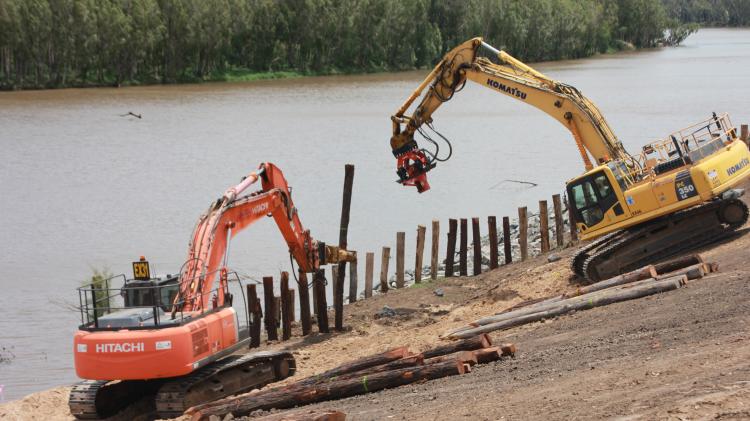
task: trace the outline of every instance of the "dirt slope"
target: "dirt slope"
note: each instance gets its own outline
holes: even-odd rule
[[[724,272],[693,283],[683,289],[660,295],[590,310],[493,335],[495,341],[514,341],[520,350],[515,360],[476,367],[470,374],[317,405],[347,412],[350,420],[402,419],[406,420],[459,419],[475,420],[518,419],[750,419],[750,277],[744,269],[750,237],[745,235],[738,243],[723,245],[705,254],[721,262]],[[725,250],[727,258],[718,257]]]

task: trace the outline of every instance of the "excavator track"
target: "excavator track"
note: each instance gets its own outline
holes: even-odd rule
[[[196,371],[186,376],[174,379],[162,385],[156,394],[155,401],[158,416],[162,418],[172,418],[180,416],[190,407],[261,387],[272,382],[282,380],[294,374],[296,365],[293,355],[286,351],[253,353],[241,356],[230,356]]]
[[[580,248],[571,261],[571,268],[574,273],[580,277],[585,278],[584,271],[584,264],[590,256],[592,251],[607,242],[614,241],[618,238],[624,236],[627,232],[624,230],[620,230],[603,236]]]
[[[147,395],[153,395],[162,383],[158,380],[144,381],[118,381],[96,380],[85,380],[74,385],[69,395],[69,408],[72,415],[78,419],[99,419],[108,418]]]
[[[87,380],[74,385],[69,396],[69,407],[72,415],[78,419],[104,419],[112,416],[146,396],[154,396],[158,416],[162,418],[171,418],[179,416],[189,407],[260,387],[272,382],[281,380],[294,374],[297,366],[291,352],[281,351],[279,352],[262,352],[238,356],[233,355],[220,360],[181,378],[144,381],[121,381]]]
[[[590,283],[599,281],[673,256],[686,251],[717,241],[730,235],[748,220],[748,206],[737,198],[712,201],[636,227],[614,233],[600,239],[580,250],[573,259],[572,266],[575,273]]]

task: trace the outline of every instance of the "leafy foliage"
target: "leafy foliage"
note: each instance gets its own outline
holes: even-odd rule
[[[750,25],[750,1],[746,0],[662,0],[665,8],[671,17],[681,22],[694,23],[710,26],[728,26],[733,27],[746,26]]]
[[[94,290],[95,302],[93,302],[93,298],[89,300],[89,306],[92,308],[96,308],[97,317],[104,315],[112,305],[114,297],[110,296],[111,292],[107,290],[108,287],[107,280],[111,279],[113,275],[108,269],[98,269],[92,268],[93,273],[91,277],[83,283],[85,286]],[[93,320],[93,310],[89,310],[92,312],[88,317]]]
[[[484,36],[491,44],[500,46],[523,60],[533,61],[575,58],[605,52],[624,41],[639,47],[652,47],[662,42],[678,42],[691,33],[676,20],[734,22],[730,19],[705,15],[703,3],[719,3],[746,8],[747,0],[664,0],[664,4],[646,0],[237,0],[0,0],[0,89],[180,82],[188,81],[250,79],[239,74],[286,72],[297,74],[386,71],[431,67],[448,49],[474,36]]]

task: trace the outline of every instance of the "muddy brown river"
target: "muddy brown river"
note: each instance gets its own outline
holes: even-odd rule
[[[390,116],[424,77],[426,70],[393,74],[321,77],[247,83],[14,92],[0,92],[0,354],[11,361],[0,363],[0,399],[11,400],[39,390],[76,381],[72,358],[72,336],[79,322],[76,290],[95,269],[106,268],[114,274],[130,272],[130,262],[145,254],[157,273],[176,272],[186,256],[188,239],[197,217],[228,187],[266,160],[281,167],[294,190],[294,198],[303,222],[320,241],[337,242],[344,163],[356,164],[349,242],[350,248],[363,253],[394,245],[396,231],[407,231],[407,267],[412,266],[415,226],[437,219],[514,215],[518,205],[536,209],[538,201],[563,190],[564,182],[582,171],[581,161],[569,132],[542,112],[477,85],[469,85],[435,114],[435,127],[454,143],[454,157],[430,173],[431,191],[420,195],[395,183],[395,161],[389,149]],[[635,153],[642,144],[709,117],[711,112],[729,112],[735,125],[750,122],[750,30],[705,29],[690,37],[682,47],[618,54],[582,60],[539,64],[535,67],[552,77],[578,87],[598,105],[623,143]],[[271,220],[263,220],[242,233],[231,246],[230,266],[251,280],[290,269],[286,246]],[[535,188],[506,181],[512,179],[537,183]],[[143,116],[139,119],[125,115],[130,112]]]

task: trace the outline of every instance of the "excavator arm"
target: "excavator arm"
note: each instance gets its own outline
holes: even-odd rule
[[[575,88],[551,79],[509,55],[483,42],[482,38],[474,38],[449,51],[392,117],[393,133],[391,140],[392,151],[397,160],[397,170],[400,184],[416,186],[419,192],[429,190],[425,173],[435,167],[437,161],[448,160],[439,157],[437,153],[420,147],[414,138],[415,133],[422,132],[424,125],[431,129],[432,115],[441,105],[462,89],[467,79],[540,109],[564,125],[571,133],[587,170],[594,168],[589,154],[598,165],[613,160],[621,160],[629,166],[637,165],[623,147],[596,106]],[[498,63],[478,55],[481,47],[486,48]],[[427,91],[410,116],[405,114],[427,87]]]
[[[289,248],[290,255],[294,258],[303,272],[313,272],[322,265],[354,260],[354,254],[337,248],[319,243],[311,237],[309,230],[304,229],[291,197],[291,191],[280,169],[271,163],[264,163],[254,172],[245,177],[241,183],[227,190],[199,219],[194,230],[189,248],[188,258],[181,271],[180,291],[175,301],[175,308],[184,311],[196,311],[207,309],[212,296],[214,280],[218,274],[221,284],[216,293],[217,305],[223,305],[227,291],[225,271],[231,238],[264,216],[272,216]],[[260,179],[261,189],[246,195],[242,194]]]

